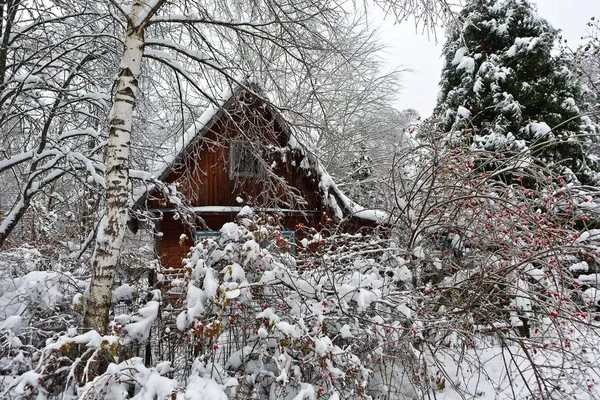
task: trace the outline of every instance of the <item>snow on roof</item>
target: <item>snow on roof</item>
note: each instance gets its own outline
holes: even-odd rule
[[[340,201],[343,209],[353,216],[366,220],[378,223],[384,223],[390,221],[391,217],[386,211],[375,209],[368,209],[358,204],[349,198],[338,188],[333,179],[325,170],[319,162],[315,159],[317,172],[320,177],[320,181],[319,186],[326,197],[332,192],[334,195],[335,200]]]

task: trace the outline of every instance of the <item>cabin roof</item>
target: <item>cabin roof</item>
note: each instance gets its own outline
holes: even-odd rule
[[[279,113],[270,102],[266,101],[266,107],[273,118],[277,120],[287,136],[287,147],[292,150],[299,150],[306,160],[308,167],[316,172],[319,180],[319,188],[321,192],[323,203],[332,209],[336,218],[340,219],[349,216],[381,224],[390,220],[389,214],[383,210],[367,209],[348,198],[338,187],[314,154],[297,140],[289,124],[285,122]],[[264,99],[263,91],[260,86],[253,82],[248,82],[244,85],[238,85],[225,90],[217,97],[183,134],[180,140],[178,140],[172,152],[154,164],[152,176],[163,182],[173,170],[179,160],[186,155],[188,149],[198,140],[205,136],[239,98],[237,95],[245,91]],[[148,185],[140,190],[134,197],[134,205],[140,205],[154,189],[155,185]],[[301,165],[296,168],[303,168]]]
[[[236,100],[236,95],[244,90],[249,91],[254,91],[254,89],[258,89],[258,85],[253,85],[243,86],[239,85],[235,87],[230,87],[226,89],[219,95],[215,99],[211,99],[211,102],[205,111],[192,124],[183,134],[180,140],[176,141],[174,149],[161,160],[155,164],[152,175],[162,181],[169,175],[177,161],[184,155],[189,147],[209,132],[211,128],[221,117],[226,111]]]

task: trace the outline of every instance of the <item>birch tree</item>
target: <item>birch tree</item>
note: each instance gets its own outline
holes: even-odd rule
[[[108,325],[109,309],[116,264],[126,229],[128,190],[130,145],[134,106],[138,89],[138,80],[140,75],[144,43],[144,32],[149,21],[164,2],[160,0],[154,1],[134,1],[130,12],[127,16],[127,27],[123,53],[119,74],[117,78],[110,124],[106,160],[106,200],[105,213],[98,230],[92,270],[88,307],[84,322],[85,326],[103,332]]]

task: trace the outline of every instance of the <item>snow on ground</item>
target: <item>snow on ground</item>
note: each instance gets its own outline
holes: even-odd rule
[[[538,348],[530,349],[526,354],[518,342],[502,346],[495,340],[491,338],[475,341],[471,347],[460,352],[454,351],[450,352],[442,347],[438,348],[436,355],[443,368],[440,389],[436,393],[436,400],[463,400],[466,392],[472,398],[484,400],[528,400],[541,397],[532,396],[531,392],[536,393],[540,384],[555,394],[552,398],[563,399],[591,400],[600,398],[600,391],[598,371],[585,365],[596,366],[600,363],[599,340],[596,332],[579,332],[575,331],[567,342],[560,343],[542,339]],[[573,355],[577,355],[580,365],[572,363]],[[560,348],[566,344],[568,348]]]

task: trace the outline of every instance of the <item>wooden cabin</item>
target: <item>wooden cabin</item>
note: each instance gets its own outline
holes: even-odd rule
[[[155,226],[162,235],[157,238],[156,248],[165,267],[179,268],[194,238],[215,235],[224,223],[233,221],[244,205],[249,205],[260,211],[278,213],[287,232],[294,233],[298,224],[318,228],[327,217],[343,223],[344,230],[354,232],[364,227],[374,228],[385,215],[364,210],[344,196],[312,155],[296,141],[289,127],[274,107],[261,96],[259,87],[253,84],[235,88],[218,103],[210,107],[185,134],[171,156],[155,171],[155,176],[169,188],[176,187],[178,192],[183,194],[187,202],[186,206],[195,213],[196,219],[183,219],[166,190],[149,189],[137,201],[138,206],[146,206],[154,215],[161,216]]]

